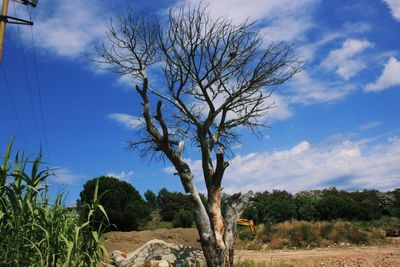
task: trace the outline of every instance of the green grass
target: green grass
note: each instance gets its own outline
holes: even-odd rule
[[[102,225],[99,230],[93,228],[93,215],[96,210],[105,211],[99,203],[96,189],[95,196],[96,201],[89,207],[90,211],[86,218],[79,218],[77,212],[69,210],[64,207],[64,195],[60,193],[52,204],[50,201],[46,181],[52,174],[50,170],[42,167],[42,158],[40,153],[32,160],[17,153],[12,159],[11,153],[12,143],[11,141],[3,158],[3,163],[0,167],[0,266],[99,266],[107,257],[107,252],[100,242],[101,235],[104,229]]]

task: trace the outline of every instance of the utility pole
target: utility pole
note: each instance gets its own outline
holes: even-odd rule
[[[1,13],[0,18],[0,65],[1,63],[3,51],[3,47],[5,32],[7,22],[8,23],[12,24],[29,25],[33,25],[33,22],[27,20],[21,19],[14,17],[8,16],[8,10],[9,0],[3,0]],[[12,1],[25,5],[33,7],[36,7],[38,0],[34,0],[30,1],[26,0],[12,0]]]
[[[9,0],[3,0],[1,15],[0,20],[0,63],[1,63],[3,48],[3,44],[5,32],[6,24],[6,20],[8,12],[8,6]]]

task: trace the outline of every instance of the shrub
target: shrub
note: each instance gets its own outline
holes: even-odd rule
[[[164,188],[159,191],[157,198],[157,204],[160,210],[159,212],[162,220],[165,221],[172,221],[177,213],[181,210],[191,211],[194,210],[194,203],[189,196],[176,192],[170,192]]]
[[[314,233],[311,228],[311,225],[305,222],[301,223],[299,224],[301,225],[293,225],[293,227],[289,232],[290,238],[291,236],[292,245],[297,247],[306,246],[312,243],[317,241],[317,237]]]
[[[320,201],[316,204],[316,208],[319,215],[319,219],[322,220],[347,219],[353,219],[359,217],[360,213],[359,207],[351,198],[341,195],[333,194],[329,194],[323,196]]]
[[[173,220],[173,227],[177,228],[178,227],[187,228],[191,228],[193,223],[193,216],[191,212],[184,210],[179,210],[177,214],[175,216]]]
[[[84,208],[84,204],[91,204],[93,201],[93,193],[97,182],[99,185],[99,195],[102,195],[100,202],[107,213],[110,223],[114,225],[118,230],[123,231],[137,230],[145,224],[150,219],[150,212],[145,202],[136,189],[130,184],[113,177],[107,177],[103,176],[88,181],[85,183],[83,191],[80,194],[80,200],[78,200],[78,206],[81,212],[81,216],[85,218],[88,213],[88,209]],[[98,223],[102,220],[102,214],[98,212],[94,215]]]
[[[365,232],[361,231],[357,228],[353,226],[354,227],[351,227],[347,234],[347,240],[355,244],[364,244],[368,243],[368,236]]]
[[[333,224],[331,223],[327,223],[323,225],[320,229],[320,234],[323,238],[328,239],[329,239],[329,235],[330,235],[334,228]]]

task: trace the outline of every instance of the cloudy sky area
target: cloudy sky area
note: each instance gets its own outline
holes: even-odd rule
[[[213,17],[225,16],[238,23],[246,19],[255,20],[264,36],[266,44],[284,42],[296,45],[296,53],[305,63],[304,70],[283,86],[278,87],[270,100],[275,106],[264,120],[271,128],[264,129],[259,139],[243,131],[241,145],[236,146],[223,182],[224,190],[229,193],[250,189],[261,190],[284,189],[293,192],[334,186],[352,191],[367,188],[389,190],[400,186],[400,51],[398,39],[400,35],[400,2],[396,0],[353,0],[349,1],[305,0],[202,0],[203,4],[208,4]],[[81,0],[59,1],[42,0],[31,12],[24,7],[11,3],[9,13],[21,17],[33,16],[34,27],[7,25],[0,85],[0,110],[3,120],[0,135],[0,147],[3,152],[10,137],[15,135],[15,149],[33,153],[39,150],[41,144],[47,161],[56,168],[58,176],[52,179],[53,190],[67,190],[71,202],[76,199],[86,180],[101,175],[111,175],[130,182],[143,193],[147,188],[156,192],[164,186],[171,190],[183,190],[169,163],[147,161],[126,147],[126,142],[132,138],[140,122],[140,102],[129,79],[99,70],[97,65],[89,60],[96,46],[104,37],[110,18],[124,13],[129,5],[136,13],[163,15],[168,8],[179,5],[179,1],[109,1]],[[190,150],[184,156],[191,162],[200,188],[202,188],[199,155]]]

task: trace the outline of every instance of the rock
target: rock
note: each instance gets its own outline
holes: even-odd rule
[[[148,242],[144,245],[136,250],[126,255],[122,252],[117,250],[112,253],[112,258],[116,266],[123,267],[137,267],[141,266],[152,267],[187,266],[200,267],[207,266],[203,255],[202,250],[188,246],[179,246],[155,239]]]

